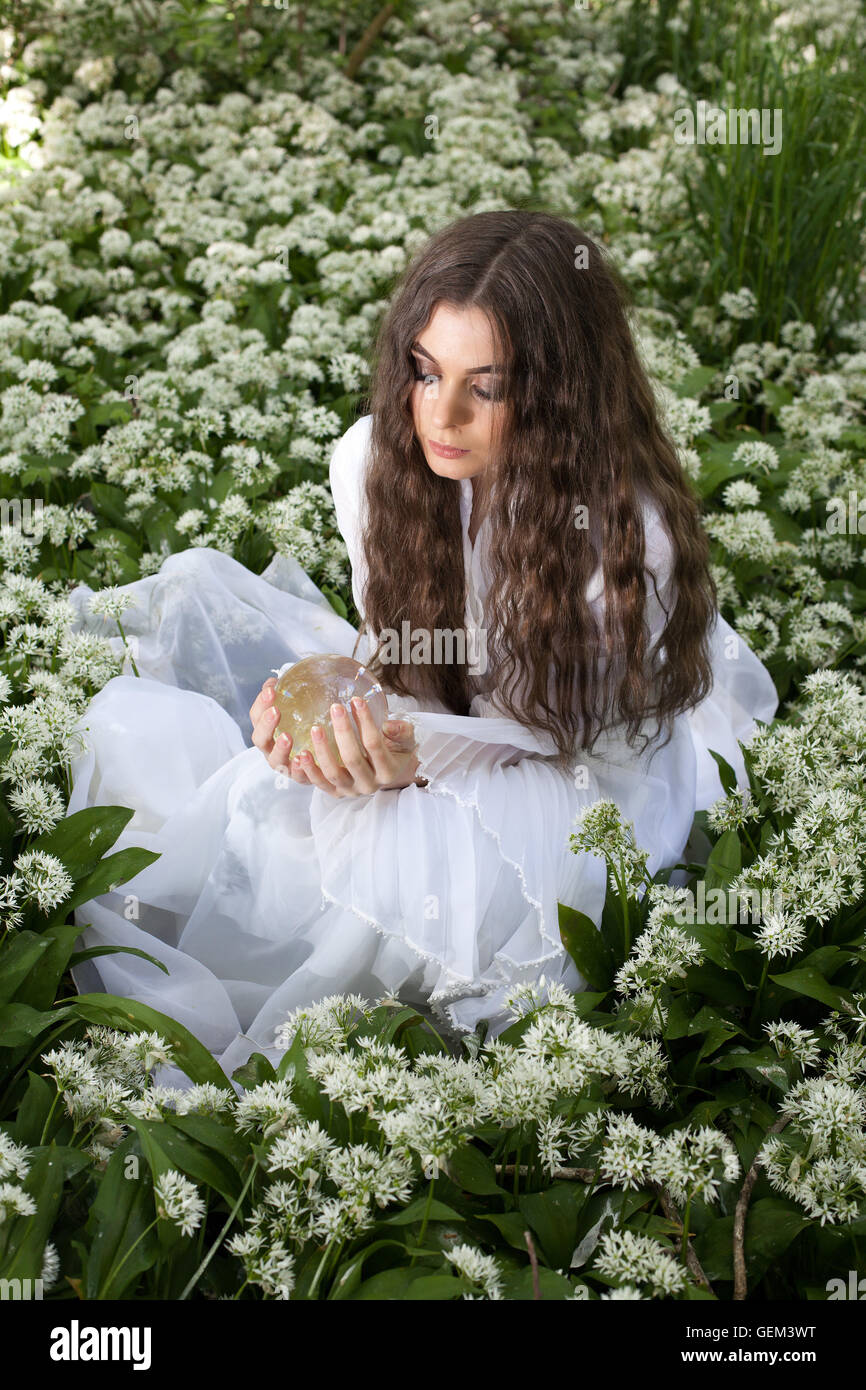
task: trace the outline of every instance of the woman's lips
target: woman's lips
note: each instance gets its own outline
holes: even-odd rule
[[[456,458],[470,451],[466,449],[461,449],[444,445],[432,440],[427,440],[433,452],[444,458]]]

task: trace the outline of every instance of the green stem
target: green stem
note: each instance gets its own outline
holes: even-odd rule
[[[765,957],[761,979],[750,1015],[749,1028],[750,1033],[754,1029],[757,1018],[759,1012],[762,994],[768,971],[769,961],[769,957]]]
[[[317,1284],[322,1273],[326,1262],[330,1253],[336,1237],[332,1237],[326,1247],[309,1290],[308,1298],[312,1300],[314,1296]]]
[[[59,1089],[58,1089],[53,1100],[47,1116],[45,1122],[39,1142],[40,1146],[44,1144],[46,1140],[48,1128],[56,1106],[61,1094]]]
[[[434,1176],[430,1181],[425,1209],[418,1241],[419,1247],[422,1245],[427,1226],[432,1203],[435,1184],[436,1180]],[[414,1262],[415,1256],[413,1256],[410,1264]]]
[[[130,662],[135,675],[140,678],[140,674],[138,670],[121,622],[119,618],[115,618],[125,649],[129,656]]]
[[[187,1283],[180,1295],[180,1301],[185,1300],[198,1281],[219,1248],[225,1235],[232,1223],[246,1195],[258,1166],[258,1159],[254,1154],[252,1166],[243,1187],[220,1232],[207,1254]]]
[[[120,1262],[111,1268],[108,1276],[103,1285],[101,1285],[97,1298],[100,1299],[104,1298],[103,1289],[109,1288],[113,1279],[115,1278],[140,1242],[157,1224],[159,1217],[157,1216],[140,1234],[126,1252]]]
[[[683,1228],[681,1246],[681,1262],[685,1265],[687,1262],[689,1243],[689,1221],[691,1198],[691,1193],[686,1204],[683,1220]]]
[[[520,1162],[522,1151],[522,1145],[517,1145],[514,1170],[513,1193],[516,1202],[519,1194],[519,1182]]]

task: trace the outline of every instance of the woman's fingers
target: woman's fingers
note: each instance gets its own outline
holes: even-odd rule
[[[379,781],[389,782],[394,774],[394,765],[391,761],[391,754],[408,752],[414,745],[414,731],[407,721],[385,720],[386,729],[379,729],[365,699],[354,698],[351,703],[359,724],[364,745]]]
[[[275,770],[288,771],[292,752],[293,742],[290,735],[278,732],[273,742],[273,747],[267,755],[267,761]]]
[[[331,706],[330,711],[335,740],[346,771],[351,778],[355,791],[366,794],[375,789],[375,775],[373,766],[358,738],[350,716],[342,704],[336,703]]]
[[[276,683],[276,677],[272,677],[265,681],[259,694],[250,709],[249,714],[251,722],[254,727],[266,709],[273,708],[274,690]]]
[[[336,796],[336,788],[325,776],[309,752],[304,751],[293,761],[298,767],[304,781],[331,794]]]
[[[267,754],[272,751],[274,738],[278,726],[279,714],[275,708],[265,708],[259,717],[254,723],[252,734],[252,744]]]

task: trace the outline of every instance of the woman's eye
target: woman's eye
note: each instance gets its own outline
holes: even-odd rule
[[[429,384],[438,380],[438,374],[431,372],[426,372],[419,370],[416,364],[414,371],[414,379]],[[477,386],[473,385],[472,389],[477,398],[487,402],[499,399],[497,394],[488,392]]]

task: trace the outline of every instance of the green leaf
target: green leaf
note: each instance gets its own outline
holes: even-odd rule
[[[538,1270],[538,1282],[541,1301],[557,1301],[572,1297],[574,1290],[572,1285],[568,1279],[550,1269],[540,1266]],[[506,1300],[521,1301],[534,1300],[535,1296],[531,1265],[528,1265],[519,1271],[506,1276],[503,1286],[503,1295]]]
[[[737,832],[733,830],[726,830],[714,846],[708,861],[705,878],[706,888],[726,887],[742,869],[742,855],[740,842]]]
[[[562,903],[558,903],[558,912],[560,936],[569,954],[581,973],[593,989],[604,990],[609,989],[615,970],[615,963],[595,923],[585,914]]]
[[[511,1247],[520,1251],[525,1256],[529,1255],[525,1237],[528,1221],[520,1212],[513,1212],[479,1215],[474,1219],[487,1221],[494,1225]],[[585,1188],[581,1186],[580,1191],[585,1192]]]
[[[155,965],[167,975],[171,973],[165,963],[141,949],[122,946],[98,946],[86,949],[73,953],[69,961],[70,968],[74,967],[86,960],[105,955],[124,953],[140,957]]]
[[[72,896],[64,905],[67,912],[105,893],[114,891],[120,885],[135,877],[138,873],[161,857],[159,853],[136,847],[129,847],[105,858],[84,878],[78,882]]]
[[[465,1218],[450,1207],[434,1198],[430,1203],[429,1212],[427,1212],[427,1197],[422,1195],[411,1202],[407,1207],[388,1217],[383,1218],[380,1224],[389,1225],[401,1225],[423,1220],[426,1212],[428,1221],[464,1222]]]
[[[382,1271],[361,1283],[357,1290],[349,1297],[354,1300],[406,1300],[409,1296],[409,1288],[416,1279],[429,1278],[429,1270],[425,1270],[423,1266],[404,1266]]]
[[[83,1287],[87,1299],[119,1299],[159,1257],[160,1245],[155,1229],[143,1234],[155,1217],[155,1205],[151,1182],[136,1174],[134,1165],[127,1165],[127,1158],[138,1158],[139,1139],[135,1133],[129,1133],[114,1151],[98,1184],[96,1196],[91,1205],[85,1232],[90,1239]]]
[[[853,1014],[855,1010],[854,998],[850,991],[840,986],[830,984],[818,970],[812,967],[798,969],[779,975],[769,975],[770,979],[792,993],[807,996],[847,1014]]]
[[[66,969],[76,941],[86,927],[72,923],[51,923],[41,934],[47,948],[39,961],[39,967],[31,972],[18,990],[18,1001],[39,1009],[48,1009],[55,999],[60,982]]]
[[[128,1122],[139,1134],[145,1154],[155,1179],[169,1168],[175,1168],[197,1183],[218,1192],[231,1207],[240,1195],[242,1180],[236,1168],[215,1151],[207,1151],[181,1133],[170,1121],[149,1121],[131,1116]]]
[[[448,1177],[462,1190],[477,1195],[488,1194],[502,1196],[504,1189],[497,1183],[493,1163],[479,1150],[470,1143],[460,1147],[451,1154],[443,1165]]]
[[[326,586],[320,585],[321,591],[338,614],[346,620],[348,617],[348,610],[345,602],[339,594],[334,590]]]
[[[194,1083],[210,1082],[222,1089],[234,1091],[228,1078],[207,1048],[179,1022],[140,1002],[108,994],[96,993],[78,995],[71,1004],[71,1011],[89,1022],[130,1031],[155,1031],[171,1045],[174,1061]]]
[[[123,527],[129,522],[129,507],[125,490],[114,485],[94,481],[89,484],[89,493],[100,514],[108,520],[118,526]],[[128,415],[128,408],[123,406],[124,416]]]
[[[553,1269],[568,1269],[577,1241],[577,1225],[585,1193],[582,1186],[576,1189],[573,1183],[559,1182],[541,1192],[520,1195],[518,1205],[533,1233],[538,1237],[544,1257]]]
[[[12,999],[21,983],[50,944],[50,939],[38,934],[23,930],[11,939],[0,954],[0,1004],[5,1004]]]
[[[401,1259],[405,1254],[405,1246],[399,1241],[389,1239],[375,1240],[338,1267],[332,1282],[328,1300],[341,1301],[353,1298],[360,1284],[364,1262],[377,1251],[389,1247],[399,1250]],[[302,1283],[300,1279],[295,1292],[302,1292]]]
[[[744,1238],[744,1253],[747,1277],[751,1292],[773,1262],[779,1259],[804,1228],[812,1224],[802,1211],[786,1200],[775,1197],[766,1197],[752,1203],[747,1210]],[[714,1219],[702,1234],[693,1241],[696,1254],[710,1282],[733,1280],[733,1215]]]
[[[463,1279],[452,1274],[429,1274],[414,1280],[409,1286],[405,1295],[407,1301],[420,1300],[451,1300],[460,1298],[467,1289],[467,1284]]]
[[[8,1235],[5,1254],[0,1272],[5,1277],[37,1279],[40,1275],[45,1244],[50,1235],[60,1207],[65,1179],[87,1165],[89,1159],[78,1150],[52,1145],[36,1149],[36,1157],[21,1185],[36,1204],[36,1213],[32,1216],[19,1216],[12,1222]]]
[[[232,1079],[248,1090],[253,1088],[264,1082],[276,1079],[276,1072],[271,1063],[264,1055],[258,1052],[253,1052],[246,1062],[232,1073]]]
[[[708,366],[699,366],[690,370],[673,389],[678,396],[699,397],[716,375],[716,368]]]
[[[45,1031],[57,1023],[70,1010],[40,1011],[22,1003],[13,1003],[0,1008],[0,1049],[19,1047],[32,1041]]]
[[[738,785],[735,771],[731,766],[720,754],[709,748],[710,755],[718,765],[721,784],[725,793],[729,795],[733,794],[737,789]]]
[[[44,833],[35,840],[31,848],[49,852],[61,860],[75,881],[89,873],[115,841],[135,812],[131,808],[116,806],[95,806],[86,808],[63,819],[50,831]]]
[[[39,1145],[46,1121],[57,1093],[56,1085],[34,1071],[27,1071],[28,1087],[19,1106],[13,1126],[13,1137],[18,1143],[30,1146]]]
[[[794,1079],[789,1068],[791,1059],[781,1059],[771,1046],[767,1045],[760,1048],[750,1050],[739,1046],[731,1048],[724,1056],[715,1060],[713,1066],[718,1070],[726,1070],[737,1069],[746,1071],[760,1083],[770,1083],[784,1093],[789,1089]]]
[[[185,1115],[175,1114],[170,1116],[167,1121],[173,1128],[178,1130],[197,1143],[222,1155],[238,1170],[246,1166],[250,1153],[250,1145],[228,1124],[223,1122],[217,1117],[205,1114],[191,1113]]]

